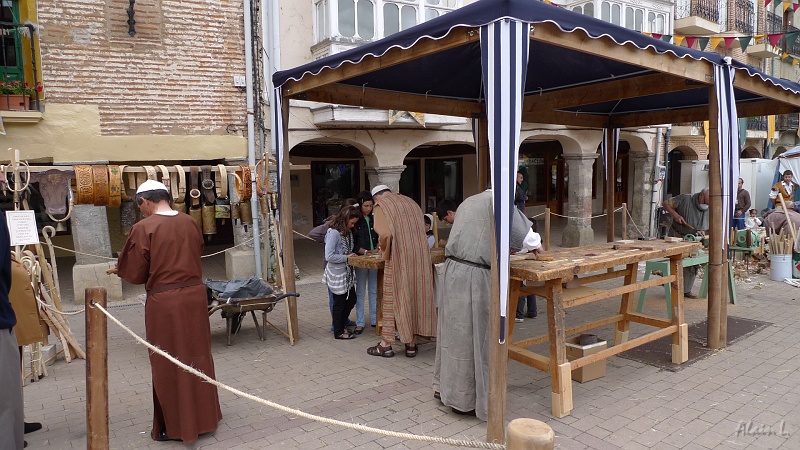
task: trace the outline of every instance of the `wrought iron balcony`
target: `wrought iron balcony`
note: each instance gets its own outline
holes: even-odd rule
[[[785,114],[776,116],[776,130],[783,131],[798,130],[799,125],[800,121],[800,115],[796,114]]]
[[[755,11],[754,4],[749,0],[735,0],[735,21],[734,26],[736,31],[742,32],[748,34],[753,34],[755,30]]]
[[[746,127],[747,130],[760,131],[768,131],[768,121],[766,116],[762,116],[760,117],[751,117],[747,118],[747,122]]]
[[[676,20],[693,16],[699,17],[712,22],[719,23],[720,14],[719,13],[720,9],[718,5],[718,0],[678,0],[676,4]]]

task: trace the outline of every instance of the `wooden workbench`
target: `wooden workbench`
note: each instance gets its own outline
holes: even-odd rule
[[[552,389],[552,414],[556,417],[565,417],[573,409],[571,371],[665,336],[673,335],[672,362],[678,364],[688,360],[688,327],[684,320],[682,259],[701,247],[699,242],[687,242],[669,243],[661,241],[643,241],[635,244],[612,243],[551,251],[546,253],[553,261],[524,260],[524,256],[512,256],[510,273],[512,278],[508,309],[515,312],[519,296],[533,294],[545,297],[549,334],[513,341],[514,321],[509,321],[509,358],[538,369],[550,372]],[[570,335],[610,324],[616,324],[613,346],[594,354],[567,361],[565,339]],[[671,321],[634,312],[632,298],[633,292],[646,288],[661,285],[672,282],[673,313]],[[621,295],[621,302],[618,314],[566,329],[565,320],[565,309]],[[638,262],[669,257],[671,275],[637,283]],[[658,329],[629,341],[630,322],[648,325]],[[586,285],[623,277],[622,286],[602,289]],[[526,348],[549,341],[549,357],[532,352]],[[567,282],[578,287],[563,288]],[[530,286],[522,286],[522,280],[527,281]]]
[[[384,268],[385,262],[380,255],[360,255],[358,256],[352,256],[348,258],[348,264],[354,267],[361,268],[372,269],[377,270],[376,317],[376,334],[380,336],[382,329],[381,321],[382,319],[382,312],[381,308],[383,293],[383,288]],[[430,251],[432,264],[437,264],[445,261],[444,248],[432,248]]]

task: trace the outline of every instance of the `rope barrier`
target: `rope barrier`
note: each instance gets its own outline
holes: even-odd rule
[[[368,432],[408,440],[413,440],[431,443],[438,443],[461,447],[500,450],[505,450],[506,446],[502,444],[462,440],[430,436],[422,436],[413,434],[390,431],[315,415],[281,405],[277,403],[249,394],[228,386],[183,363],[139,336],[112,315],[100,305],[92,302],[91,307],[96,307],[112,321],[129,334],[138,342],[158,354],[164,357],[179,367],[209,383],[236,395],[293,415],[329,424],[336,425],[364,432]]]
[[[639,233],[640,237],[644,237],[645,235],[639,228],[636,224],[634,220],[630,214],[630,209],[627,209],[626,211],[631,223],[638,233]]]
[[[576,217],[561,215],[556,213],[550,212],[551,215],[564,218],[571,219],[581,220],[584,219],[593,219],[607,216],[608,213],[605,213],[593,216],[585,217]],[[622,210],[622,207],[619,208],[612,211],[613,212],[617,212]]]

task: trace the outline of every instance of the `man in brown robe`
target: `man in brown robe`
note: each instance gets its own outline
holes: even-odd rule
[[[382,310],[382,326],[381,343],[366,350],[371,355],[389,357],[394,355],[391,345],[395,340],[395,330],[405,345],[405,353],[407,357],[415,357],[417,352],[416,336],[435,336],[437,320],[433,289],[433,270],[424,227],[423,214],[418,204],[408,197],[393,193],[384,184],[373,188],[372,193],[376,204],[373,212],[375,223],[374,228],[379,237],[379,244],[385,264],[384,268]]]
[[[146,218],[134,225],[117,263],[116,274],[132,284],[145,284],[147,295],[145,310],[146,337],[148,341],[190,366],[214,378],[214,366],[210,346],[210,327],[207,314],[206,290],[202,280],[201,256],[203,248],[202,230],[191,217],[170,209],[170,193],[163,184],[149,179],[138,188],[136,199],[140,210]],[[151,437],[155,440],[179,440],[192,443],[201,434],[215,431],[222,416],[216,387],[185,371],[161,356],[151,352],[150,359],[153,384],[154,417]]]

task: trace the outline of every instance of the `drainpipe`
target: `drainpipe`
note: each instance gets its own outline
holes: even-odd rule
[[[246,92],[247,126],[248,164],[253,167],[256,163],[255,146],[255,134],[254,111],[253,88],[252,19],[251,0],[244,0],[244,27],[246,66]],[[258,277],[263,277],[261,256],[260,221],[258,195],[251,196],[251,206],[253,213],[253,223],[252,228],[256,273]],[[256,192],[256,186],[252,185],[252,192]]]

